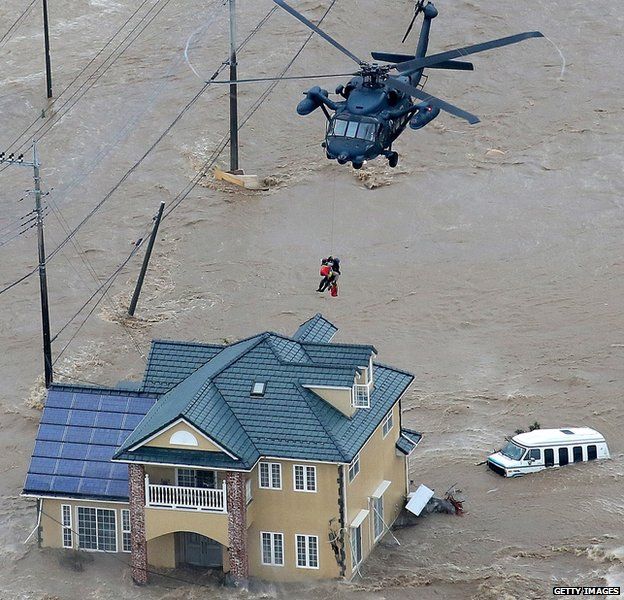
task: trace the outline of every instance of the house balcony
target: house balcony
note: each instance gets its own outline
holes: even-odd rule
[[[221,488],[189,487],[155,484],[150,484],[149,475],[145,476],[145,490],[146,496],[145,500],[146,508],[168,509],[227,514],[226,484],[223,480]]]

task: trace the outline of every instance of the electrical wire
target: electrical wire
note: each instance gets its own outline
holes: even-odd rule
[[[7,148],[11,147],[27,134],[29,138],[36,137],[40,139],[45,136],[52,127],[58,123],[116,62],[139,37],[172,0],[157,0],[134,26],[131,30],[103,61],[61,105],[53,116],[32,133],[27,133],[40,121],[39,116],[21,133],[11,142]],[[95,56],[57,97],[50,105],[52,107],[77,80],[138,12],[149,0],[144,0],[141,4]],[[93,78],[135,32],[143,21],[149,17],[149,19],[133,38],[128,43],[95,78]],[[63,110],[72,100],[88,83],[86,88],[67,109]],[[153,15],[149,15],[162,1],[162,4]],[[28,142],[22,142],[17,148],[21,150]],[[8,165],[0,169],[1,173]],[[44,129],[43,133],[39,134]]]
[[[14,22],[0,39],[0,48],[8,42],[9,37],[11,33],[17,31],[23,20],[26,15],[31,11],[37,0],[31,0],[31,2],[17,18]]]
[[[102,206],[153,150],[181,118],[208,88],[212,82],[229,64],[229,60],[225,60],[200,90],[187,104],[151,147],[144,154],[124,175],[106,195],[67,236],[47,257],[46,262],[50,261],[67,243],[71,241],[79,230]],[[237,50],[242,50],[252,38],[268,20],[277,8],[273,7],[261,20],[238,46]],[[11,289],[37,272],[38,266],[22,277],[0,289],[0,295]],[[212,161],[207,161],[202,169],[209,168],[216,160],[229,141],[229,136],[226,136],[218,147],[219,151]],[[187,191],[183,190],[173,201],[177,200],[183,193],[182,201],[186,197],[204,175],[203,173],[192,180],[193,186]],[[169,214],[171,209],[164,214]]]

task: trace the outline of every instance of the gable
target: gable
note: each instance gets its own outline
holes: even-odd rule
[[[145,446],[178,450],[190,450],[223,453],[224,449],[204,434],[184,420],[180,419],[138,446],[137,448]]]
[[[313,392],[346,416],[350,418],[354,414],[357,409],[352,406],[352,389],[338,388],[320,387],[304,386],[308,389]]]

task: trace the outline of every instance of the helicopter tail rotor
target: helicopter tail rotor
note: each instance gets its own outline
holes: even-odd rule
[[[424,4],[425,0],[417,0],[414,10],[414,14],[409,24],[405,34],[401,42],[404,43],[409,35],[412,29],[419,14],[424,11]]]

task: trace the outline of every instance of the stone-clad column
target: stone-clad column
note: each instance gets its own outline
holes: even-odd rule
[[[245,474],[238,472],[226,472],[229,546],[230,574],[231,583],[238,586],[245,585],[249,576],[249,567],[247,543],[246,508]]]
[[[131,533],[131,555],[132,577],[135,583],[141,585],[147,583],[147,547],[145,529],[145,470],[143,465],[133,464],[129,464],[129,495],[130,511]]]

